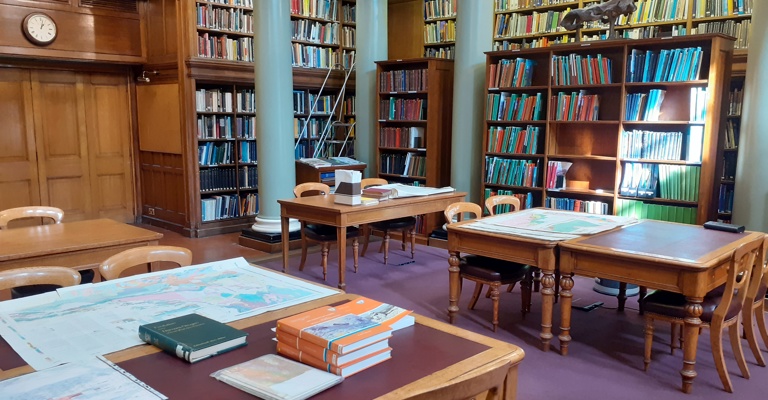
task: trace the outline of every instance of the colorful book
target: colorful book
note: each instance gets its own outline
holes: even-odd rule
[[[344,378],[274,354],[268,354],[258,358],[214,372],[211,376],[218,380],[265,400],[301,400],[306,399],[343,381]]]
[[[287,346],[297,350],[304,354],[315,358],[331,365],[338,366],[353,362],[368,355],[389,347],[388,338],[384,339],[355,351],[344,354],[340,354],[318,345],[282,331],[276,331],[276,339],[278,343],[278,348],[281,346]]]
[[[186,315],[140,326],[138,330],[139,337],[144,341],[191,363],[244,346],[245,346],[247,333],[231,327],[225,324],[197,314]]]
[[[278,342],[277,350],[280,355],[333,374],[341,376],[346,378],[373,366],[390,359],[392,349],[388,347],[372,353],[349,363],[337,366],[327,363],[320,359],[313,357],[290,346],[283,345]]]
[[[323,307],[278,320],[277,325],[277,331],[288,333],[331,350],[340,354],[346,354],[391,336],[391,328],[347,311],[339,310],[335,307]]]

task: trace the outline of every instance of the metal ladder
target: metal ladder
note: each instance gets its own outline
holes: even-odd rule
[[[343,99],[346,92],[346,87],[349,77],[354,69],[355,61],[354,55],[349,69],[344,69],[342,64],[336,63],[333,69],[329,68],[314,102],[311,106],[303,128],[295,144],[294,151],[298,148],[303,138],[308,138],[308,130],[312,116],[316,109],[317,104],[324,90],[331,72],[335,69],[341,69],[346,71],[344,80],[338,96],[335,101],[329,117],[321,132],[317,145],[314,150],[312,158],[317,158],[323,150],[325,143],[331,132],[335,132],[336,127],[344,127],[346,130],[345,138],[339,151],[338,156],[342,155],[351,134],[354,130],[356,122],[350,124],[341,121],[343,116],[339,109],[339,116],[335,114],[339,104]],[[336,121],[332,116],[336,115]]]

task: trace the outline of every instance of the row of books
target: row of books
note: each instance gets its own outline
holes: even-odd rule
[[[735,116],[740,116],[742,112],[743,100],[743,96],[744,92],[743,88],[733,88],[729,93],[729,98],[728,115]]]
[[[339,44],[338,23],[322,23],[317,21],[313,21],[305,19],[296,19],[291,20],[292,26],[292,40],[297,40],[310,42],[318,44]]]
[[[682,160],[682,154],[683,132],[664,132],[637,130],[627,131],[621,131],[619,157],[626,159],[670,160]]]
[[[344,26],[341,32],[341,40],[342,46],[347,47],[352,47],[352,48],[356,47],[356,27]]]
[[[753,5],[753,0],[693,0],[693,17],[695,18],[714,17],[736,15],[749,15],[752,13]]]
[[[671,25],[661,26],[657,25],[632,28],[626,28],[620,29],[620,37],[627,39],[640,39],[660,37],[662,34],[673,37],[686,35],[687,29],[683,23],[679,25]],[[605,32],[600,35],[600,39],[605,39],[608,32]]]
[[[255,166],[249,166],[247,165],[240,168],[239,177],[239,187],[249,189],[258,187],[258,168]]]
[[[227,190],[258,188],[258,174],[256,166],[243,166],[237,171],[234,167],[212,168],[201,169],[199,173],[200,177],[200,192]]]
[[[718,212],[723,213],[732,213],[733,207],[734,187],[730,185],[721,184],[720,186],[718,198]]]
[[[229,195],[216,195],[206,198],[201,199],[201,217],[203,222],[207,222],[217,220],[238,217],[242,215],[240,211],[240,197],[234,193]]]
[[[455,42],[456,38],[456,22],[453,20],[448,20],[444,21],[438,21],[430,23],[426,23],[423,29],[423,38],[425,44],[451,42]]]
[[[382,71],[379,75],[379,92],[384,93],[399,92],[422,91],[428,90],[428,69],[412,69],[410,70],[404,70]]]
[[[566,174],[568,170],[573,164],[572,162],[562,161],[548,161],[547,166],[547,170],[544,185],[545,188],[550,189],[566,189]]]
[[[500,59],[497,64],[491,64],[489,67],[489,77],[488,88],[494,88],[517,87],[526,87],[531,85],[533,72],[536,65],[535,61],[530,59],[518,58],[512,59]]]
[[[510,159],[499,157],[491,157],[485,156],[485,166],[486,170],[485,183],[512,186],[537,187],[537,179],[539,167],[539,163],[530,160],[514,159]]]
[[[541,120],[542,101],[543,93],[537,93],[534,95],[526,93],[519,94],[517,93],[503,92],[501,93],[490,93],[487,95],[486,108],[486,119],[497,121],[518,121]]]
[[[314,153],[316,149],[317,143],[316,141],[305,141],[296,144],[294,151],[295,159],[308,158],[315,157]]]
[[[653,198],[657,197],[658,171],[655,164],[637,163],[628,162],[623,165],[623,177],[619,193],[623,196],[647,198]]]
[[[296,67],[319,68],[334,68],[336,64],[341,62],[339,55],[334,49],[326,47],[321,47],[306,45],[299,43],[291,43],[292,51],[292,66]]]
[[[694,80],[698,80],[702,64],[703,52],[701,47],[688,47],[690,48],[664,49],[657,52],[649,50],[632,49],[627,65],[627,82],[678,82]]]
[[[494,0],[494,8],[496,12],[513,11],[544,6],[575,2],[572,0]]]
[[[356,99],[355,95],[347,95],[341,104],[342,110],[342,114],[347,116],[356,114]]]
[[[196,112],[233,112],[233,108],[239,113],[251,113],[255,112],[255,95],[252,89],[237,90],[234,94],[230,91],[216,88],[212,89],[201,88],[196,90],[195,97]]]
[[[232,6],[240,6],[250,8],[254,7],[253,6],[253,0],[204,0],[208,3]]]
[[[253,33],[253,15],[252,11],[238,8],[225,8],[215,7],[199,3],[196,4],[197,26],[199,27],[216,30],[223,30],[241,33]]]
[[[691,29],[691,34],[718,33],[722,33],[736,38],[734,45],[734,49],[747,49],[749,45],[750,32],[752,23],[750,19],[746,19],[741,21],[728,20],[722,21],[712,21],[700,23],[695,27]]]
[[[438,58],[451,59],[455,58],[455,45],[447,45],[449,46],[435,47],[426,47],[424,53],[424,57]]]
[[[547,197],[545,204],[546,208],[565,210],[595,214],[604,215],[609,215],[609,206],[607,202],[579,200],[581,199],[566,198]]]
[[[502,189],[496,190],[489,188],[485,188],[484,193],[484,201],[490,197],[498,195],[512,196],[516,198],[520,201],[520,210],[534,207],[533,202],[533,196],[532,192],[518,193],[513,192],[515,191]],[[510,204],[502,204],[496,207],[496,214],[509,212],[513,211]]]
[[[407,148],[426,148],[424,128],[422,127],[381,127],[379,135],[379,146],[382,147]]]
[[[491,126],[489,127],[486,151],[492,153],[527,154],[536,154],[539,141],[539,137],[540,130],[538,126],[527,125],[525,129],[515,126]]]
[[[581,90],[578,92],[572,92],[568,94],[561,92],[551,98],[550,102],[551,118],[560,121],[594,121],[598,120],[600,103],[598,94],[591,94],[585,90]]]
[[[551,62],[551,77],[553,85],[573,85],[598,84],[609,84],[613,82],[612,75],[612,60],[599,54],[595,56],[589,55],[584,56],[577,54],[570,54],[561,56],[553,55]]]
[[[198,163],[202,166],[211,166],[225,164],[234,164],[234,158],[233,143],[231,142],[218,143],[214,142],[206,142],[204,143],[200,143],[198,147]]]
[[[244,141],[239,143],[239,159],[241,163],[255,163],[257,160],[257,141]]]
[[[694,202],[698,201],[699,183],[701,172],[701,166],[695,166],[639,163],[626,163],[623,168],[623,176],[620,188],[620,195],[625,196],[647,198],[660,198],[664,199]]]
[[[424,120],[426,115],[427,103],[427,99],[409,99],[390,97],[389,99],[385,99],[380,101],[379,115],[380,119],[387,120]]]
[[[252,116],[248,117],[234,117],[226,115],[199,115],[197,118],[197,135],[198,139],[231,139],[235,138],[244,139],[255,139],[255,117]]]
[[[706,87],[699,87],[695,88],[690,88],[690,121],[701,122],[705,121],[706,115],[706,109],[708,97],[708,93]]]
[[[625,120],[630,121],[658,121],[661,113],[661,108],[666,92],[665,90],[657,89],[653,89],[646,93],[632,93],[626,95],[625,106]]]
[[[725,134],[725,142],[724,149],[734,149],[738,148],[739,140],[740,125],[739,121],[728,120],[726,125]]]
[[[639,0],[634,3],[638,9],[629,15],[620,15],[617,19],[617,24],[620,25],[658,22],[665,21],[682,20],[686,18],[688,7],[688,0]]]
[[[297,139],[319,139],[320,134],[328,123],[327,119],[313,117],[308,120],[305,118],[294,118],[294,138]]]
[[[225,35],[216,35],[205,32],[198,35],[198,57],[232,61],[254,62],[253,49],[253,38],[249,37],[241,37],[232,39]]]
[[[737,163],[737,152],[725,152],[723,158],[723,163],[722,180],[735,180],[735,175]]]
[[[440,18],[452,18],[456,16],[458,0],[424,0],[424,19],[426,20]]]
[[[339,1],[335,0],[290,0],[290,11],[292,15],[322,19],[334,21],[338,21],[338,5]]]
[[[409,153],[382,153],[380,156],[380,173],[408,176],[413,177],[422,177],[426,176],[426,157],[417,153],[407,152]]]
[[[557,32],[561,31],[565,32],[564,28],[559,26],[561,19],[572,9],[569,7],[564,10],[550,10],[542,12],[534,12],[531,14],[497,14],[495,19],[494,34],[494,38],[508,38],[536,34]]]
[[[312,93],[309,93],[308,97],[309,99],[309,105],[312,109],[312,114],[330,114],[333,108],[335,101],[335,96],[331,95],[320,95]]]
[[[696,207],[673,206],[647,203],[640,200],[617,199],[615,205],[616,211],[616,215],[621,216],[632,217],[640,219],[649,219],[691,224],[695,224],[697,211]]]
[[[342,7],[342,20],[346,23],[355,23],[356,21],[356,5],[354,4],[344,4]]]

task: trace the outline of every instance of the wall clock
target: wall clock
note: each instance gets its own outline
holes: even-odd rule
[[[36,12],[28,15],[24,18],[22,25],[23,32],[29,41],[37,45],[45,46],[53,42],[57,36],[57,27],[55,22],[49,15],[42,13]]]

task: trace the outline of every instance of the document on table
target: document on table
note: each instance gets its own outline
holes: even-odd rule
[[[113,352],[144,343],[138,336],[138,326],[191,313],[197,313],[225,323],[335,294],[339,291],[313,284],[271,271],[252,267],[243,258],[239,258],[134,276],[96,284],[74,286],[60,289],[56,293],[0,302],[0,334],[29,365],[38,370],[64,363]]]
[[[480,219],[462,226],[466,228],[497,233],[508,234],[550,241],[559,241],[573,239],[581,236],[594,234],[637,222],[636,218],[562,211],[546,209],[528,209],[517,212],[502,214],[495,216]]]
[[[425,196],[438,194],[455,192],[454,187],[445,187],[439,188],[407,185],[398,183],[392,183],[394,184],[380,185],[375,186],[376,188],[389,189],[393,191],[393,198],[395,198]]]
[[[35,372],[0,382],[0,392],[4,400],[50,399],[107,400],[150,400],[167,399],[167,397],[156,391],[121,368],[102,357],[93,357],[84,361],[62,365],[42,371]]]

